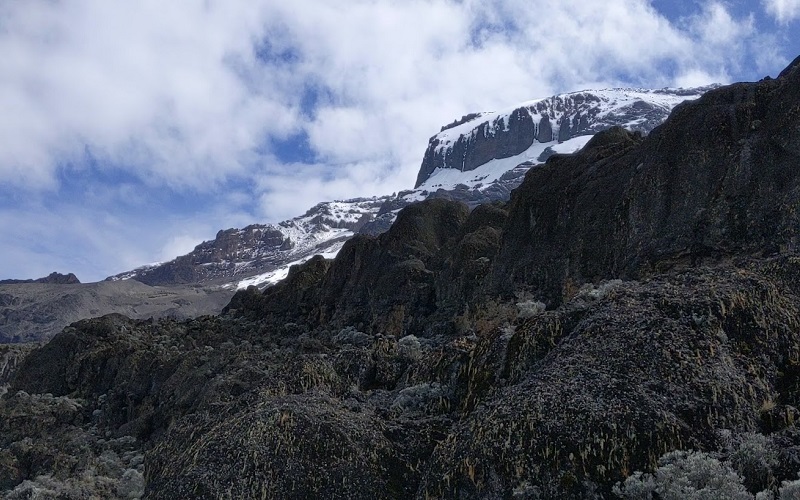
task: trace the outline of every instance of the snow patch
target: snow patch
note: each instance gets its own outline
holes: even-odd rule
[[[323,252],[305,257],[285,264],[281,267],[265,273],[250,277],[240,281],[236,285],[237,290],[245,289],[251,286],[255,286],[261,288],[275,284],[281,281],[287,277],[291,266],[302,264],[306,262],[316,255],[320,255],[327,259],[333,259],[338,253],[344,245],[344,241],[336,243],[328,248]]]
[[[416,191],[425,191],[434,192],[439,189],[450,190],[462,185],[472,189],[479,185],[487,185],[499,179],[502,175],[524,163],[527,168],[544,163],[538,159],[548,148],[557,153],[567,154],[577,152],[594,136],[588,135],[576,137],[561,143],[555,141],[544,143],[536,141],[525,151],[512,157],[492,160],[473,170],[463,172],[455,169],[445,168],[436,168],[431,175]]]

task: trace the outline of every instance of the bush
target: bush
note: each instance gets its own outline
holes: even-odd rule
[[[420,412],[425,412],[443,403],[444,393],[442,386],[438,383],[435,382],[431,383],[424,383],[402,389],[397,395],[390,408],[397,412],[415,411]]]
[[[619,286],[622,285],[623,281],[619,279],[613,279],[611,280],[604,281],[597,285],[590,284],[586,284],[581,287],[576,296],[576,298],[585,300],[586,301],[595,301],[605,297],[610,292]]]
[[[653,474],[645,474],[638,472],[627,478],[624,483],[615,485],[613,492],[620,497],[633,500],[651,500],[656,493],[661,500],[711,500],[724,498],[734,500],[752,500],[753,496],[747,492],[743,484],[743,479],[728,463],[724,463],[703,452],[689,451],[675,451],[666,454],[659,459],[659,466]]]
[[[126,469],[123,474],[117,486],[117,493],[120,499],[137,499],[143,496],[145,487],[145,483],[143,474],[135,469]]]
[[[731,465],[744,479],[744,483],[749,491],[755,492],[770,488],[775,484],[775,478],[773,472],[779,463],[779,453],[771,438],[757,433],[746,433],[739,438],[728,458]]]
[[[358,347],[365,347],[371,344],[373,339],[370,335],[359,331],[351,326],[349,326],[342,329],[333,337],[333,341],[339,344],[349,344]]]
[[[422,345],[419,339],[413,335],[408,335],[398,339],[398,350],[399,354],[409,359],[416,359],[420,357],[422,353]]]
[[[532,317],[546,310],[546,306],[543,302],[531,300],[525,300],[527,301],[518,302],[516,305],[518,309],[518,317],[523,319]]]
[[[800,479],[792,481],[783,481],[780,488],[779,493],[779,500],[792,500],[800,498]]]

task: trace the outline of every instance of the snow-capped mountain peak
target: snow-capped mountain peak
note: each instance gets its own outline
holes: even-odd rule
[[[517,106],[494,112],[473,113],[445,127],[430,139],[415,186],[420,187],[438,167],[465,171],[474,170],[492,160],[509,158],[522,154],[536,142],[543,144],[566,141],[582,135],[590,135],[613,126],[621,126],[630,130],[646,133],[664,121],[674,107],[685,100],[696,99],[713,86],[685,89],[668,88],[655,90],[623,88],[573,92],[525,102]]]
[[[254,224],[244,228],[219,231],[215,239],[201,243],[190,253],[165,263],[146,266],[107,279],[135,279],[151,285],[179,283],[206,283],[235,288],[275,284],[286,276],[291,265],[302,263],[318,253],[333,258],[347,239],[359,232],[376,234],[388,229],[401,208],[429,197],[444,196],[460,200],[472,205],[508,198],[512,189],[518,186],[527,170],[542,163],[553,154],[574,152],[582,148],[595,133],[613,126],[620,126],[646,134],[665,120],[673,108],[685,100],[695,99],[714,86],[689,89],[609,89],[573,92],[525,102],[517,106],[494,112],[471,113],[444,127],[431,138],[423,159],[415,189],[388,196],[324,202],[317,204],[302,215],[276,224]]]

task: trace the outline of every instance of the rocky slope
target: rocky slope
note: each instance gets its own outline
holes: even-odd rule
[[[286,269],[291,265],[305,260],[315,254],[336,254],[342,243],[374,219],[386,199],[376,197],[354,199],[341,202],[323,202],[308,210],[304,215],[276,224],[254,224],[241,229],[220,230],[214,240],[203,242],[188,254],[165,263],[154,264],[107,278],[107,282],[133,279],[151,285],[161,285],[195,283],[234,284],[233,289],[241,281],[257,273]],[[286,274],[272,279],[278,280]]]
[[[170,317],[185,319],[205,314],[218,314],[234,294],[232,290],[216,287],[193,285],[151,286],[133,280],[116,282],[56,284],[39,282],[10,284],[0,284],[0,343],[40,342],[48,340],[70,323],[83,319],[114,313],[121,313],[133,318]]]
[[[240,229],[228,229],[219,232],[214,240],[204,242],[188,254],[167,262],[147,266],[108,278],[112,280],[134,279],[150,285],[197,283],[220,284],[238,288],[254,285],[262,287],[276,283],[285,277],[290,266],[305,261],[316,254],[334,257],[344,242],[355,234],[379,234],[387,230],[403,207],[426,198],[444,198],[462,201],[473,207],[479,204],[508,199],[512,190],[519,185],[528,169],[543,162],[552,154],[573,152],[581,148],[595,132],[616,126],[647,133],[666,119],[673,107],[685,100],[695,99],[714,86],[690,89],[616,89],[571,93],[529,102],[513,109],[499,112],[471,114],[448,126],[431,139],[423,160],[415,189],[388,196],[319,203],[302,216],[276,224],[256,224]]]
[[[0,485],[15,499],[47,490],[63,498],[79,498],[89,491],[152,498],[616,498],[612,486],[638,470],[654,470],[660,455],[675,449],[707,451],[732,462],[757,464],[707,478],[706,498],[715,498],[715,483],[738,480],[745,499],[764,489],[774,492],[800,469],[800,434],[796,426],[800,401],[800,140],[800,58],[777,79],[722,87],[678,108],[665,124],[647,137],[617,129],[597,134],[578,154],[552,156],[543,167],[530,170],[510,201],[470,208],[452,200],[431,199],[402,210],[389,231],[378,236],[358,235],[346,242],[334,261],[316,257],[293,269],[285,280],[261,293],[253,288],[238,292],[221,315],[190,320],[139,321],[116,315],[75,323],[15,365],[9,393],[0,400]],[[738,446],[756,432],[767,451]]]

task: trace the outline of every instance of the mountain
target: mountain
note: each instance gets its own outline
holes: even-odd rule
[[[517,164],[529,160],[541,162],[558,149],[535,146],[541,144],[562,143],[581,136],[590,136],[600,131],[616,126],[646,134],[665,120],[675,106],[687,100],[695,99],[717,85],[686,89],[660,89],[656,90],[624,88],[574,92],[531,101],[500,112],[472,113],[443,127],[440,133],[431,138],[420,169],[415,187],[419,187],[438,173],[437,169],[450,169],[462,172],[475,170],[494,160],[515,158]]]
[[[241,229],[220,230],[214,240],[201,243],[191,252],[172,261],[148,266],[107,278],[108,282],[132,279],[151,285],[164,285],[194,283],[231,284],[246,287],[254,274],[272,270],[275,274],[263,278],[262,282],[272,282],[283,278],[289,266],[303,261],[316,254],[334,256],[346,240],[376,218],[387,198],[372,197],[321,203],[310,209],[304,215],[276,224],[254,224]]]
[[[508,198],[530,168],[542,164],[551,154],[576,152],[597,132],[617,125],[646,134],[666,119],[672,109],[683,101],[695,99],[715,86],[686,89],[615,89],[575,92],[532,101],[500,112],[470,114],[446,126],[429,140],[415,188],[395,195],[320,203],[301,216],[276,224],[255,224],[244,228],[220,231],[214,240],[203,242],[190,253],[168,262],[151,265],[113,276],[107,280],[134,279],[150,285],[164,285],[196,283],[221,285],[236,288],[271,285],[286,277],[291,266],[306,261],[318,253],[331,259],[340,250],[344,242],[355,234],[379,234],[387,230],[400,210],[412,203],[429,198],[445,198],[463,201],[472,206]]]
[[[148,265],[107,278],[106,283],[80,285],[76,276],[55,273],[37,280],[0,280],[0,342],[44,341],[74,321],[116,312],[133,318],[164,317],[186,318],[204,314],[218,314],[237,289],[272,286],[287,276],[292,265],[302,264],[315,255],[333,258],[348,239],[358,234],[377,235],[387,231],[402,208],[424,199],[439,198],[462,201],[473,207],[485,202],[506,201],[530,168],[541,164],[553,154],[573,153],[583,147],[596,131],[619,124],[646,134],[667,117],[670,110],[685,99],[695,99],[714,86],[691,89],[618,89],[576,92],[533,101],[500,112],[471,114],[447,126],[429,140],[415,188],[392,195],[319,203],[300,216],[277,224],[254,224],[241,229],[220,230],[214,239],[201,243],[191,252],[168,262]],[[40,286],[22,287],[18,285],[35,283]],[[124,284],[127,280],[147,285]],[[62,289],[62,284],[77,285]],[[466,159],[457,163],[459,154]]]
[[[218,314],[229,301],[235,291],[219,287],[198,285],[151,286],[132,280],[113,282],[85,283],[21,282],[0,284],[0,344],[45,341],[73,322],[84,319],[114,313],[124,314],[132,318],[168,317],[185,319],[205,314]]]
[[[800,57],[775,79],[719,87],[680,107],[646,137],[617,127],[597,133],[576,154],[557,154],[528,172],[509,200],[471,207],[459,201],[434,197],[401,209],[389,230],[378,235],[358,234],[346,241],[333,261],[318,256],[292,268],[285,279],[261,292],[253,287],[238,291],[221,315],[185,320],[133,320],[116,314],[75,323],[30,353],[5,355],[8,393],[0,399],[0,487],[12,496],[160,498],[601,498],[795,498],[800,450],[800,153]]]
[[[0,280],[0,285],[31,283],[58,284],[76,284],[80,283],[79,279],[72,273],[65,275],[55,272],[54,272],[46,277],[35,279],[20,280],[16,279],[10,279]]]

